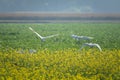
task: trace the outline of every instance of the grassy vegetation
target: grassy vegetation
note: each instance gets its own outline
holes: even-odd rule
[[[0,24],[0,80],[32,80],[33,79],[38,80],[119,80],[120,78],[120,44],[119,46],[120,38],[120,23],[67,23],[61,24],[59,23],[53,24],[49,23],[51,24]],[[80,49],[81,45],[86,42],[91,42],[100,44],[103,50],[103,52],[99,52],[99,50],[95,48],[89,49],[88,47],[84,48],[81,52]],[[31,27],[36,31],[43,36],[47,36],[53,34],[59,34],[59,36],[52,38],[48,39],[44,42],[43,42],[32,32],[27,27]],[[77,41],[71,38],[72,34],[89,36],[94,37],[94,39],[90,41]],[[34,54],[29,54],[29,49],[34,49],[38,51]],[[20,54],[19,51],[22,51],[23,49],[25,54]]]
[[[46,48],[51,50],[52,49],[57,50],[71,48],[75,48],[79,49],[81,45],[85,42],[92,42],[100,44],[100,46],[104,49],[120,49],[120,45],[118,44],[120,40],[120,24],[118,23],[114,24],[116,23],[68,23],[64,24],[0,24],[0,45],[3,47],[19,48],[30,49],[30,48],[35,49],[44,49]],[[30,27],[31,27],[36,31],[43,36],[47,36],[53,34],[59,34],[59,36],[54,38],[49,39],[44,42],[43,42],[32,32],[27,28]],[[95,38],[91,41],[77,41],[71,38],[72,33],[73,34],[80,35],[91,36]]]

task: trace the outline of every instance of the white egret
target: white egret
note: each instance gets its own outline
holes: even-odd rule
[[[57,34],[44,37],[39,34],[30,27],[28,28],[35,33],[42,41],[45,41],[46,38],[49,38],[54,37],[59,35]]]
[[[81,48],[80,50],[84,48],[85,46],[96,47],[100,50],[101,53],[102,50],[99,44],[93,43],[84,43]]]
[[[30,48],[29,53],[33,54],[31,53],[35,53],[38,52],[34,49],[31,49]]]
[[[84,40],[89,40],[93,39],[93,37],[83,36],[78,36],[73,34],[72,36],[71,34],[72,38],[73,38],[77,40],[83,39]]]

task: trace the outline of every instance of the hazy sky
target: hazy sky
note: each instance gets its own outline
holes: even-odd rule
[[[0,0],[0,12],[22,12],[26,11],[27,12],[73,12],[88,13],[120,13],[120,0]]]

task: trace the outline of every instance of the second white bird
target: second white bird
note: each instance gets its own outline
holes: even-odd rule
[[[101,53],[102,50],[99,44],[93,43],[84,43],[81,48],[80,50],[84,48],[85,46],[96,47],[100,50]]]

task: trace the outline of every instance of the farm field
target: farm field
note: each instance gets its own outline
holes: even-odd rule
[[[29,79],[52,80],[119,80],[120,78],[120,27],[120,23],[61,23],[31,24],[14,24],[10,23],[6,24],[2,23],[0,25],[0,76],[0,80],[13,80],[20,79],[25,80]],[[85,47],[81,51],[80,48],[84,43],[90,43],[90,42],[99,44],[102,48],[102,52],[101,52],[96,48]],[[28,28],[30,27],[32,28],[42,36],[47,36],[55,34],[59,34],[59,35],[52,38],[47,38],[45,42],[41,41],[39,37]],[[74,34],[81,36],[81,35],[93,37],[95,39],[91,40],[82,40],[78,41],[72,38],[71,35]],[[32,50],[34,53],[30,52]]]

